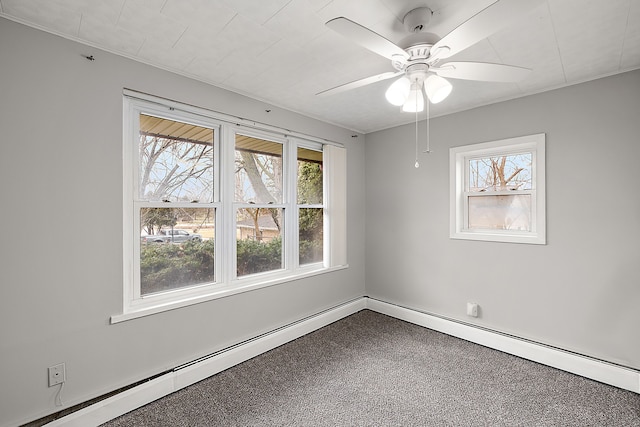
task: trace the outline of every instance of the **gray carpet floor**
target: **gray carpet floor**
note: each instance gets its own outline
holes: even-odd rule
[[[640,395],[548,367],[370,311],[364,310],[104,424],[105,427],[138,426],[640,426]]]

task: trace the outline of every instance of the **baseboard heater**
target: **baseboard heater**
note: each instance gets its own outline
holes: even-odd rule
[[[482,327],[400,306],[371,298],[367,298],[367,308],[371,310],[472,342],[542,364],[640,394],[640,371],[635,369],[615,364],[588,356],[553,347],[540,343],[509,335]]]
[[[260,335],[177,367],[112,396],[51,422],[46,426],[82,427],[99,425],[213,375],[362,310],[367,309],[504,352],[640,394],[640,371],[518,338],[469,324],[366,297],[361,297]]]
[[[366,298],[358,298],[304,318],[255,337],[184,364],[120,393],[97,402],[45,425],[51,427],[78,427],[97,426],[117,417],[225,370],[277,347],[358,312],[366,308]]]
[[[295,327],[298,325],[302,325],[313,320],[324,316],[325,314],[330,315],[331,313],[346,307],[352,307],[353,304],[360,306],[357,311],[348,310],[348,314],[345,316],[341,316],[329,323],[324,324],[320,327],[323,327],[340,319],[366,308],[366,304],[361,303],[363,298],[359,298],[339,305],[293,322],[284,326],[275,329],[238,343],[231,346],[199,358],[181,365],[180,365],[170,371],[175,372],[206,361],[213,358],[218,357],[226,353],[266,338],[272,335],[280,333]],[[301,336],[295,336],[295,339]]]

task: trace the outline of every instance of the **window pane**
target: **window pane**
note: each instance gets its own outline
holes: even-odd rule
[[[531,231],[531,194],[520,195],[472,196],[468,197],[469,229],[476,229],[513,230]]]
[[[283,268],[282,247],[283,245],[281,235],[283,220],[283,209],[275,208],[241,208],[237,210],[236,225],[237,251],[237,276],[242,276],[257,273],[281,269]]]
[[[299,208],[299,264],[303,264],[314,263],[323,261],[323,208]]]
[[[168,201],[209,202],[213,201],[213,146],[214,130],[181,122],[140,114],[140,138],[139,143],[140,161],[139,196],[141,200],[160,201]]]
[[[322,152],[315,151],[303,148],[298,148],[297,192],[297,204],[323,204],[323,173]]]
[[[474,192],[516,190],[527,190],[532,189],[532,153],[525,153],[521,154],[475,159],[469,160],[469,191]]]
[[[215,281],[214,268],[214,229],[215,214],[213,208],[141,208],[140,213],[141,242],[140,249],[140,288],[142,295],[192,286]]]
[[[242,135],[236,135],[235,158],[236,167],[235,180],[235,198],[236,202],[253,203],[281,203],[283,191],[283,163],[282,159],[283,149],[282,144]]]

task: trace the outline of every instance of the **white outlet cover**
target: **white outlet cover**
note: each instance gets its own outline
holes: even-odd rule
[[[467,315],[473,317],[477,317],[478,315],[478,304],[474,303],[467,303]]]
[[[65,363],[60,363],[62,364],[55,365],[48,368],[49,387],[51,387],[65,382],[66,380]]]

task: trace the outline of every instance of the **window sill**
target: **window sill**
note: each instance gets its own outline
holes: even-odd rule
[[[211,291],[205,294],[192,297],[188,297],[141,308],[134,308],[119,314],[111,316],[110,323],[114,324],[137,318],[155,314],[204,302],[226,297],[237,294],[280,284],[348,268],[348,265],[334,267],[313,269],[284,276],[280,275],[276,277],[264,280],[264,277],[255,277],[236,280],[233,284],[227,285],[216,285],[212,287]]]
[[[467,230],[463,231],[452,231],[450,235],[450,239],[484,241],[510,243],[546,245],[546,239],[544,235],[533,233],[519,233],[494,231],[492,232],[484,230],[480,231],[472,231]]]

